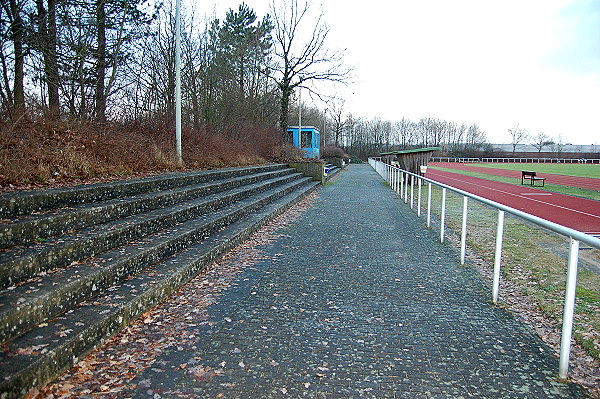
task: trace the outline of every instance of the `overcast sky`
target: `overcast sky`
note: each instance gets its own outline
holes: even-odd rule
[[[312,1],[312,9],[316,13],[323,9],[325,21],[330,29],[329,48],[344,50],[346,63],[354,68],[354,83],[348,87],[338,87],[338,93],[346,99],[346,109],[358,117],[398,120],[405,117],[415,120],[428,116],[469,124],[476,123],[484,130],[492,143],[509,143],[507,130],[517,124],[533,133],[544,132],[556,140],[560,134],[565,143],[582,144],[600,144],[600,0],[376,0],[362,1],[332,0]],[[225,0],[209,3],[206,14],[216,13],[221,19],[229,8],[237,9],[240,1]],[[249,0],[245,2],[261,17],[268,11],[269,0]],[[200,11],[207,4],[202,0],[195,0],[196,11]]]

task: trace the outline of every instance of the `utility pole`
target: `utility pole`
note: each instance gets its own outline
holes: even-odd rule
[[[301,87],[298,87],[299,91],[299,96],[298,103],[299,101],[298,114],[298,132],[299,144],[299,148],[302,148],[302,106],[301,91]]]
[[[183,162],[182,155],[181,132],[181,17],[180,12],[181,4],[181,0],[176,0],[176,43],[175,66],[176,79],[175,90],[176,114],[176,150],[179,164]]]

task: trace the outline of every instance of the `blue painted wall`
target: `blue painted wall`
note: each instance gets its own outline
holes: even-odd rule
[[[292,126],[288,128],[288,132],[292,134],[293,145],[297,147],[302,149],[305,158],[320,158],[320,132],[317,128],[308,126],[302,126],[302,134],[311,136],[302,144],[301,135],[298,126]]]

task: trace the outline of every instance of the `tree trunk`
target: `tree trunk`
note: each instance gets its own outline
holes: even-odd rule
[[[56,4],[57,0],[48,0],[48,58],[46,74],[47,78],[49,106],[50,116],[54,118],[60,117],[59,86],[59,71],[57,57],[57,39],[56,16]]]
[[[38,32],[40,49],[43,55],[44,63],[45,82],[47,86],[48,96],[49,118],[56,119],[60,117],[59,91],[58,92],[59,82],[59,76],[56,47],[57,43],[56,18],[56,0],[48,0],[48,10],[44,8],[43,0],[37,0],[38,20]]]
[[[292,93],[292,89],[289,86],[281,88],[282,96],[281,100],[280,117],[280,126],[281,130],[282,140],[285,143],[287,135],[289,109],[290,98]]]
[[[13,95],[13,116],[16,118],[22,116],[25,110],[24,89],[24,53],[23,46],[24,34],[23,30],[24,28],[22,19],[20,13],[19,5],[16,0],[9,0],[13,23],[11,27],[14,51],[14,72]]]
[[[96,57],[96,79],[97,77],[95,92],[95,118],[97,122],[104,122],[106,119],[106,105],[105,86],[106,64],[106,25],[105,0],[97,0],[96,5],[97,42],[98,47]]]

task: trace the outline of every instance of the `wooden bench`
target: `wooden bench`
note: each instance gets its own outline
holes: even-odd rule
[[[536,176],[536,172],[532,171],[522,171],[522,179],[521,183],[523,186],[525,178],[526,179],[530,179],[530,184],[531,186],[535,186],[535,181],[541,181],[542,183],[542,188],[545,184],[545,178]]]

